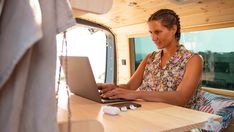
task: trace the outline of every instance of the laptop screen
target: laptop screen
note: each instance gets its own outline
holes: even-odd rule
[[[60,56],[60,62],[61,64],[67,80],[69,88],[71,92],[82,97],[90,99],[97,102],[101,102],[101,99],[96,83],[92,70],[88,57],[74,56]]]

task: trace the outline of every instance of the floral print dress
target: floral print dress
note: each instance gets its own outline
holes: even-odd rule
[[[182,80],[185,72],[185,67],[190,58],[194,55],[194,53],[186,49],[183,45],[180,45],[175,53],[169,60],[163,68],[160,66],[162,50],[158,52],[154,51],[151,56],[148,60],[145,69],[143,76],[143,80],[142,83],[138,89],[138,90],[143,91],[155,91],[159,92],[170,91],[175,91]],[[201,88],[197,88],[197,90],[195,91],[193,96],[185,107],[192,108],[194,107],[197,99],[197,95],[198,91]]]

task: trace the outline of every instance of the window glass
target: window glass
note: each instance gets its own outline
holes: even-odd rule
[[[147,54],[156,50],[157,50],[156,46],[155,45],[151,39],[151,37],[147,36],[145,37],[140,37],[134,38],[135,56],[135,70],[136,70],[142,60]]]
[[[66,32],[67,40],[67,55],[70,56],[87,56],[89,59],[95,78],[96,82],[104,82],[105,78],[106,60],[106,37],[104,32],[93,28],[81,27],[77,27],[70,30]],[[63,34],[61,34],[57,36],[58,43],[57,41],[57,45],[58,49],[57,53],[60,53],[62,49],[61,50],[62,46]]]
[[[180,43],[184,45],[188,49],[200,54],[204,60],[204,65],[202,77],[202,86],[223,89],[234,90],[234,36],[233,38],[234,31],[234,27],[230,27],[232,28],[227,28],[207,30],[191,32],[185,32],[181,34],[181,38]],[[136,68],[139,63],[147,54],[156,49],[156,47],[149,36],[146,37],[134,38],[135,54],[135,62]]]
[[[234,36],[233,38],[234,31],[234,27],[230,27],[232,28],[228,28],[216,29],[208,30],[192,32],[188,32],[182,33],[181,43],[183,44],[189,49],[195,52],[198,52],[203,57],[204,61],[204,65],[202,79],[202,85],[208,87],[219,88],[223,89],[234,90]]]

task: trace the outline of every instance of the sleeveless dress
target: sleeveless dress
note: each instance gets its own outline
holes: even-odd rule
[[[170,91],[175,91],[182,80],[185,72],[185,67],[190,58],[194,55],[194,53],[186,49],[183,45],[179,45],[179,46],[175,53],[169,60],[163,68],[160,67],[160,65],[162,50],[157,52],[155,50],[151,55],[151,56],[147,61],[147,63],[144,71],[142,84],[140,86],[137,90],[142,91],[155,91],[159,92]],[[199,93],[200,85],[199,86],[194,93],[192,97],[189,101],[185,107],[190,108],[194,108],[196,104],[196,101],[198,97],[197,94]]]

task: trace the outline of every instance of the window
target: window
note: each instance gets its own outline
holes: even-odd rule
[[[181,38],[180,43],[184,45],[188,49],[198,53],[203,57],[204,61],[204,65],[202,79],[202,86],[209,87],[221,89],[234,90],[234,36],[233,38],[234,30],[234,26],[229,28],[215,29],[199,31],[189,32],[185,32],[181,34]],[[134,38],[134,46],[135,62],[136,68],[139,63],[145,56],[145,55],[154,50],[157,50],[154,44],[151,40],[150,36],[145,37]],[[142,48],[144,45],[144,49]]]
[[[158,50],[155,45],[151,39],[151,37],[147,36],[145,37],[140,37],[134,38],[133,45],[134,43],[134,51],[133,56],[136,56],[134,57],[135,61],[134,68],[136,70],[142,60],[147,54],[156,50],[156,51]]]
[[[102,26],[80,19],[76,19],[77,21],[77,25],[71,29],[70,29],[66,32],[67,44],[67,55],[70,56],[87,56],[89,59],[94,75],[96,82],[101,83],[105,82],[108,83],[112,83],[116,82],[115,54],[115,50],[114,37],[110,30]],[[61,54],[62,46],[63,34],[59,34],[58,36],[57,34],[57,51],[59,57]]]

